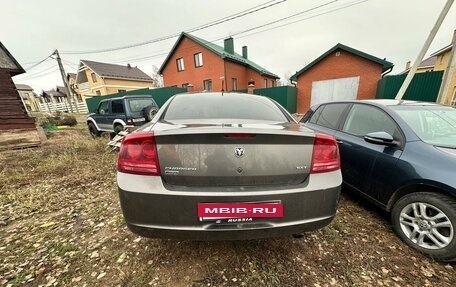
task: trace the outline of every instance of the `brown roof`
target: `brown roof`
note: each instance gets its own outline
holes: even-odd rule
[[[134,80],[153,82],[152,78],[138,68],[136,67],[132,67],[128,65],[126,66],[114,64],[104,63],[86,60],[81,60],[81,63],[86,65],[98,75],[103,78],[112,78]]]
[[[33,88],[27,85],[23,84],[15,84],[17,90],[26,91],[33,91]]]
[[[43,91],[43,97],[49,96],[60,97],[66,97],[66,94],[63,93],[59,91],[54,90],[51,90],[47,91]]]
[[[62,86],[58,86],[56,87],[56,91],[57,91],[65,95],[69,94],[68,93],[66,87]]]
[[[436,61],[436,56],[432,56],[422,61],[419,66],[421,68],[434,66]]]

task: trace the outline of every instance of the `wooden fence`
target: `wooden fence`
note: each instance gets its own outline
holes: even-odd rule
[[[78,102],[77,104],[73,104],[71,108],[68,103],[64,102],[61,103],[42,103],[40,104],[40,108],[42,112],[54,112],[59,111],[73,113],[88,113],[88,109],[86,103],[84,102]]]

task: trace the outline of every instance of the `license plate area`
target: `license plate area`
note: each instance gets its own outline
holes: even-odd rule
[[[283,205],[280,201],[275,201],[271,202],[256,202],[224,203],[198,203],[198,217],[200,221],[216,221],[220,223],[224,222],[229,223],[249,222],[258,220],[259,219],[278,219],[283,217],[284,210]]]

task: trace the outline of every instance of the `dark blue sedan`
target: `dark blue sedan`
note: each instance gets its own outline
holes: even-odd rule
[[[371,100],[363,101],[331,102],[312,107],[305,115],[301,121],[308,128],[334,136],[339,144],[342,166],[343,181],[345,185],[391,213],[392,224],[395,231],[407,244],[433,258],[442,261],[456,261],[456,109],[431,103],[391,100]]]

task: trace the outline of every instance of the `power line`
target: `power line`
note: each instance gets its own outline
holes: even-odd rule
[[[50,54],[50,55],[43,59],[37,62],[29,67],[28,67],[24,70],[28,70],[27,71],[32,69],[37,66],[49,59],[54,54]]]
[[[333,0],[323,4],[304,10],[276,20],[260,25],[232,34],[232,36],[239,35],[259,29],[275,24],[300,16],[305,15],[305,14],[330,5],[338,1],[339,0]],[[349,7],[369,0],[361,0],[361,2],[359,0],[343,4],[346,6],[340,5],[335,8],[332,8],[332,10],[309,17],[275,27],[268,29],[270,30],[302,21],[322,15]],[[155,54],[138,58],[131,58],[127,60],[122,61],[118,61],[118,63],[138,61],[139,60],[143,60],[150,59],[166,55],[170,52],[165,53]],[[260,31],[253,33],[241,37],[237,37],[240,38],[250,36],[264,31]],[[213,43],[225,39],[222,37],[209,42]],[[192,49],[195,46],[191,46],[186,49]]]
[[[266,29],[256,32],[251,33],[243,36],[237,37],[238,39],[251,36],[257,34],[268,31],[272,30],[286,26],[310,19],[327,14],[341,10],[348,8],[352,6],[358,5],[368,1],[370,0],[356,0],[358,1],[354,1],[340,5],[336,8],[337,7],[332,7],[330,10],[323,12],[307,17],[277,26]],[[252,30],[252,29],[247,30],[237,33],[233,34],[236,35],[244,33],[245,33]],[[257,29],[262,28],[260,27],[258,28],[254,28]]]
[[[33,72],[34,73],[27,72],[26,74],[22,74],[17,76],[19,78],[23,77],[25,78],[32,77],[36,75],[40,74],[49,70],[56,67],[54,66],[56,65],[52,65],[50,66],[49,66],[39,71]]]
[[[232,36],[241,34],[272,25],[280,22],[288,20],[291,18],[299,16],[304,14],[318,9],[329,5],[338,1],[339,0],[332,0],[332,1],[313,7],[285,17],[276,20],[257,26],[232,34]]]
[[[55,72],[59,70],[58,66],[57,68],[56,66],[54,69],[45,73],[41,74],[37,75],[39,74],[33,75],[34,76],[18,79],[21,81],[25,80],[29,80],[42,77],[45,76],[46,76]]]
[[[211,27],[246,16],[282,3],[288,0],[281,0],[277,2],[275,1],[269,1],[264,3],[226,17],[204,24],[185,31],[185,32],[190,33],[194,32]],[[76,51],[62,51],[61,54],[87,54],[100,53],[121,50],[141,46],[153,43],[159,42],[177,37],[181,34],[179,33],[175,33],[169,35],[138,43],[123,46],[112,48],[94,50]]]

